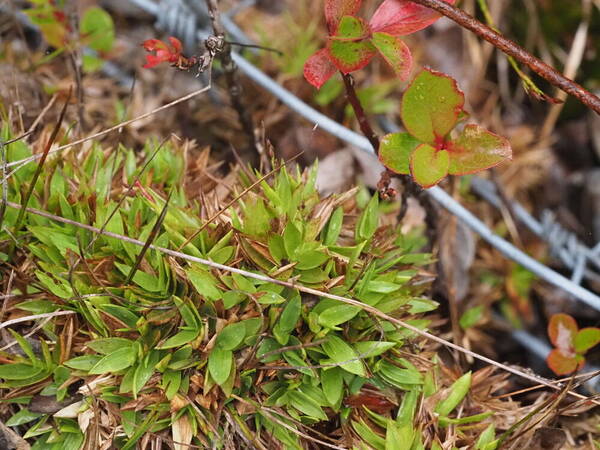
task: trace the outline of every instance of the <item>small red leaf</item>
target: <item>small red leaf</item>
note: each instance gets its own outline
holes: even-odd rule
[[[579,365],[575,356],[569,356],[565,355],[558,349],[553,349],[549,354],[546,360],[547,365],[556,375],[561,376],[569,375],[575,371],[581,363]]]
[[[374,32],[371,41],[385,60],[394,70],[401,81],[407,80],[410,74],[412,65],[412,56],[410,50],[402,40],[395,36],[381,32]]]
[[[410,174],[410,157],[413,151],[422,143],[407,133],[392,133],[383,137],[380,142],[379,152],[379,157],[382,163],[389,169],[396,173],[405,174]]]
[[[419,5],[407,0],[385,0],[376,11],[371,19],[370,24],[373,31],[384,32],[396,36],[400,36],[410,34],[425,28],[433,23],[441,17],[441,15],[429,8]],[[456,0],[445,0],[447,3],[454,4]]]
[[[428,188],[437,184],[448,174],[449,160],[449,153],[445,150],[437,150],[433,147],[427,144],[420,144],[411,155],[410,164],[411,173],[415,181],[424,188]]]
[[[154,56],[153,54],[146,55],[147,63],[142,67],[147,68],[151,68],[163,62],[167,62],[172,64],[177,63],[182,56],[182,44],[176,37],[168,37],[172,47],[170,47],[162,41],[157,39],[152,39],[144,41],[142,45],[147,52],[155,52]]]
[[[457,139],[452,141],[448,145],[448,149],[450,153],[450,164],[449,173],[453,175],[463,175],[475,173],[495,166],[503,162],[512,158],[512,150],[509,142],[504,138],[488,131],[481,127],[476,125],[467,125]]]
[[[322,49],[313,54],[306,62],[304,66],[304,76],[307,81],[318,89],[334,75],[338,70],[336,67],[331,61],[329,57],[329,51],[326,49]]]
[[[564,352],[573,352],[574,342],[575,336],[578,332],[578,326],[574,318],[569,315],[560,313],[552,316],[548,325],[548,335],[553,345]]]
[[[599,344],[600,342],[600,328],[592,327],[589,327],[582,329],[575,335],[574,344],[575,351],[578,353],[584,353],[591,348]]]
[[[339,70],[346,74],[360,69],[367,65],[376,53],[376,49],[368,38],[370,33],[368,25],[358,18],[351,16],[344,16],[341,20],[336,34],[329,38],[327,48],[329,52],[329,57]]]
[[[356,14],[360,8],[362,0],[325,0],[325,16],[329,31],[329,34],[333,35],[337,30],[338,25],[343,16],[349,15],[351,16]]]

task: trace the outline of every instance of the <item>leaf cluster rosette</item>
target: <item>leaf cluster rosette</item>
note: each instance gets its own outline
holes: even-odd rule
[[[458,87],[455,80],[444,74],[425,68],[415,78],[405,92],[401,104],[401,116],[406,132],[388,134],[382,138],[379,149],[380,160],[389,169],[400,174],[411,174],[416,182],[423,187],[427,188],[435,185],[448,175],[461,175],[472,174],[495,166],[513,157],[511,147],[507,140],[477,125],[469,124],[457,133],[452,133],[458,124],[468,116],[464,110],[464,94]]]
[[[556,375],[561,376],[568,375],[582,368],[585,363],[585,353],[590,349],[600,343],[600,328],[594,327],[588,327],[580,330],[574,318],[567,314],[559,313],[552,316],[548,325],[548,335],[555,348],[549,354],[546,361],[548,366]]]
[[[319,89],[337,71],[347,74],[365,67],[375,55],[380,54],[393,69],[401,80],[408,79],[412,65],[412,57],[409,49],[400,37],[413,33],[427,27],[441,17],[437,12],[406,0],[385,0],[376,11],[368,23],[356,15],[361,7],[362,0],[325,0],[325,15],[329,34],[326,47],[318,51],[309,58],[304,67],[304,76],[309,83]],[[444,0],[452,5],[456,0]]]

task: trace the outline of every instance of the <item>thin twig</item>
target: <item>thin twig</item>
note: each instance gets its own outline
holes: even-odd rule
[[[553,85],[576,98],[600,115],[600,98],[585,89],[581,85],[566,77],[552,67],[540,60],[511,40],[498,33],[488,26],[480,22],[462,10],[442,0],[412,0],[413,2],[432,9],[449,18],[462,27],[474,33],[508,55],[512,56],[518,61],[526,65],[533,71]]]
[[[389,315],[372,306],[354,299],[333,294],[304,286],[294,282],[278,280],[259,273],[255,273],[221,264],[202,258],[197,257],[165,248],[151,245],[150,248],[172,257],[179,258],[216,269],[238,274],[249,278],[282,286],[319,297],[327,298],[358,307],[382,319],[407,329],[420,336],[461,352],[467,355],[534,383],[543,385],[557,391],[561,391],[564,387],[559,383],[553,383],[540,377],[522,371],[479,354],[432,334],[406,322]],[[27,212],[59,222],[70,225],[96,233],[101,233],[98,228],[68,219],[33,208],[26,208]],[[143,247],[145,242],[105,230],[100,234]],[[600,406],[600,401],[592,399],[576,392],[569,391],[568,394],[577,398],[589,401]],[[8,201],[9,208],[21,209],[21,205]]]
[[[367,138],[377,153],[379,150],[379,139],[371,125],[359,99],[354,86],[354,78],[349,74],[341,73],[344,82],[346,97],[353,109],[363,135]]]
[[[9,320],[5,322],[0,323],[0,329],[2,329],[15,324],[23,322],[52,317],[61,316],[65,315],[76,314],[76,311],[54,311],[56,312],[46,313],[40,314],[22,317],[15,319]]]
[[[220,21],[220,17],[217,0],[206,0],[207,5],[214,33],[218,39],[222,39],[222,48],[218,55],[222,63],[231,102],[239,117],[240,122],[245,132],[250,140],[250,146],[256,153],[260,155],[256,142],[255,128],[252,116],[242,100],[242,93],[243,91],[236,66],[231,56],[231,45],[225,40],[225,31]]]

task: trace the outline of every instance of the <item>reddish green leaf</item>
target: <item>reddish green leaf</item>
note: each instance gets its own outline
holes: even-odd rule
[[[389,65],[393,68],[400,80],[405,81],[409,77],[412,65],[412,56],[410,50],[404,42],[399,38],[383,32],[377,32],[373,34],[371,41]]]
[[[382,163],[389,169],[397,173],[406,174],[410,174],[410,154],[422,143],[407,133],[392,133],[383,137],[380,142],[379,153],[379,157]]]
[[[415,78],[404,94],[401,107],[401,114],[403,122],[408,132],[421,141],[429,143],[435,143],[443,139],[454,127],[462,110],[464,103],[464,95],[457,86],[456,81],[447,75],[428,69],[423,69]]]
[[[548,325],[548,335],[553,345],[564,352],[571,352],[573,351],[575,335],[578,333],[578,327],[574,318],[569,315],[560,313],[562,314],[555,314],[552,316]]]
[[[330,59],[337,68],[344,73],[349,73],[358,70],[367,65],[376,53],[375,48],[369,39],[369,31],[368,26],[361,19],[350,16],[344,16],[341,20],[336,34],[329,39],[327,48],[329,52]]]
[[[575,335],[574,344],[575,351],[578,353],[585,353],[586,351],[600,343],[600,328],[593,327],[589,327],[581,330]]]
[[[362,0],[325,0],[325,15],[330,34],[334,34],[337,30],[338,25],[343,16],[351,15],[355,15],[361,6]]]
[[[442,16],[431,9],[411,2],[406,0],[385,0],[379,7],[371,18],[370,24],[373,31],[382,31],[397,36],[405,35],[416,32],[430,25]],[[456,0],[445,0],[447,3],[454,4]]]
[[[418,184],[425,188],[430,187],[436,184],[448,174],[449,162],[449,153],[445,150],[437,150],[433,147],[427,144],[421,144],[416,149],[411,156],[410,164],[413,177]]]
[[[304,66],[304,76],[307,81],[318,89],[319,89],[336,73],[338,69],[331,61],[329,57],[329,51],[326,49],[321,49],[311,56],[306,62]]]
[[[577,359],[573,356],[565,356],[559,349],[555,349],[551,351],[546,360],[548,366],[556,375],[561,376],[568,375],[572,373],[577,369],[578,365]]]
[[[497,165],[504,161],[512,158],[512,150],[509,142],[504,138],[488,131],[481,127],[476,125],[467,125],[457,139],[450,142],[448,149],[450,153],[450,162],[449,173],[453,175],[462,175],[474,173]]]

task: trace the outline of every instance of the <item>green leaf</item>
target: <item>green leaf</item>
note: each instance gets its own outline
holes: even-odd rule
[[[76,357],[64,362],[64,365],[68,367],[73,369],[85,371],[89,371],[93,366],[97,364],[101,357],[97,355],[85,355]]]
[[[286,345],[289,338],[290,334],[295,328],[301,313],[301,300],[299,295],[294,295],[288,302],[284,308],[277,323],[273,329],[273,333],[278,342],[282,345]]]
[[[310,397],[304,393],[297,390],[290,390],[287,394],[288,397],[292,406],[297,409],[304,414],[312,418],[319,420],[328,420],[327,416],[324,412],[320,405],[319,405]]]
[[[9,427],[17,426],[28,423],[42,416],[43,414],[31,412],[26,408],[24,408],[12,416],[4,424]]]
[[[394,347],[396,344],[395,342],[379,341],[362,341],[354,344],[354,347],[359,354],[362,358],[366,358],[380,355],[384,353],[388,350]]]
[[[93,7],[86,10],[81,18],[80,29],[82,37],[90,48],[97,51],[109,52],[113,46],[115,34],[114,28],[114,24],[110,15],[102,9],[97,7]]]
[[[454,127],[463,108],[464,102],[464,95],[459,89],[455,80],[447,75],[428,69],[423,69],[415,78],[404,94],[401,106],[401,116],[406,129],[413,136],[423,142],[433,144],[443,139]]]
[[[278,304],[285,303],[286,301],[287,300],[280,295],[276,293],[272,292],[266,292],[258,298],[258,302],[261,304]]]
[[[83,54],[82,59],[82,67],[85,73],[90,73],[95,72],[101,69],[104,64],[104,60],[96,56],[89,54]]]
[[[408,133],[392,133],[383,137],[380,142],[379,153],[379,157],[382,163],[389,169],[400,174],[410,174],[410,156],[421,143],[420,141],[412,136]]]
[[[323,251],[317,250],[310,250],[296,254],[296,259],[299,263],[295,265],[298,270],[308,270],[316,268],[324,264],[330,257]]]
[[[107,355],[101,359],[90,369],[89,374],[103,374],[111,372],[117,372],[132,366],[136,359],[136,349],[132,346],[119,349]]]
[[[372,34],[371,42],[376,48],[386,61],[393,69],[396,74],[401,81],[407,80],[410,75],[412,64],[412,56],[409,48],[399,37],[383,32],[376,32]]]
[[[302,238],[302,234],[300,230],[290,221],[287,225],[284,231],[283,238],[284,247],[288,258],[294,258],[296,254],[297,250],[303,242]]]
[[[412,314],[419,314],[436,310],[440,303],[424,298],[416,298],[409,300],[408,305],[412,306],[408,311]]]
[[[188,278],[198,293],[209,300],[216,301],[222,298],[222,293],[217,286],[217,280],[207,271],[199,267],[194,267],[186,271]]]
[[[380,361],[378,373],[389,383],[401,389],[407,388],[407,386],[424,384],[423,375],[411,364],[407,360],[402,359],[398,361],[405,367],[403,368],[399,367],[387,361]]]
[[[326,342],[322,343],[322,348],[329,358],[343,369],[349,372],[363,377],[366,376],[365,368],[361,360],[357,359],[358,355],[354,349],[347,343],[336,335],[329,334]]]
[[[593,327],[589,327],[580,330],[575,336],[574,347],[577,353],[584,353],[591,348],[597,345],[600,341],[600,328]]]
[[[425,188],[433,186],[443,179],[448,174],[449,164],[449,152],[446,150],[437,150],[433,147],[427,144],[420,144],[411,155],[411,172],[415,181],[420,185]]]
[[[485,309],[483,305],[478,305],[480,306],[473,307],[464,312],[459,321],[460,326],[465,330],[475,325],[482,319]]]
[[[495,428],[493,424],[491,424],[481,433],[475,445],[475,450],[493,450],[496,448],[499,441],[495,439]]]
[[[359,18],[351,16],[345,16],[341,19],[336,35],[329,37],[327,48],[331,60],[338,69],[344,73],[349,73],[358,70],[367,65],[376,53],[374,45],[368,40],[369,34],[368,25]]]
[[[27,364],[17,363],[12,364],[4,364],[0,366],[0,379],[9,380],[25,380],[29,378],[33,377],[39,374],[43,371],[43,367],[38,367]]]
[[[134,342],[130,340],[122,338],[105,338],[92,341],[86,343],[86,346],[100,354],[107,355],[112,353],[120,349],[127,348],[131,348]]]
[[[228,379],[231,373],[234,362],[233,359],[233,354],[231,350],[226,350],[219,347],[214,347],[208,358],[208,371],[215,382],[220,385],[224,384]]]
[[[192,341],[197,338],[199,334],[199,330],[195,329],[185,330],[180,331],[166,340],[163,344],[156,347],[158,349],[169,349],[179,347],[188,343]]]
[[[342,369],[338,367],[327,369],[321,369],[321,383],[325,397],[331,406],[335,407],[342,398],[343,394],[343,373]]]
[[[343,223],[343,219],[344,215],[343,207],[339,207],[334,210],[331,216],[327,225],[325,235],[323,240],[323,244],[327,246],[335,245],[339,237]]]
[[[439,415],[444,417],[449,415],[462,401],[468,393],[471,386],[472,376],[471,372],[469,371],[453,383],[450,387],[448,396],[437,404],[435,411]]]
[[[359,242],[368,240],[372,238],[378,226],[379,216],[378,207],[379,209],[379,200],[378,195],[376,192],[370,200],[366,207],[360,215],[356,225],[355,236],[356,241]]]
[[[241,344],[246,334],[246,326],[244,322],[236,322],[228,325],[221,330],[217,336],[215,345],[220,348],[224,350],[229,350],[233,351]]]
[[[450,142],[448,146],[450,159],[449,172],[452,175],[463,175],[475,173],[495,166],[503,162],[512,158],[512,150],[509,142],[504,138],[488,131],[483,128],[476,125],[467,125],[457,139]]]
[[[318,323],[323,326],[329,328],[333,328],[342,323],[344,323],[350,320],[354,317],[361,311],[361,307],[350,305],[334,305],[336,306],[329,307],[318,316]]]

